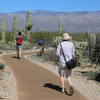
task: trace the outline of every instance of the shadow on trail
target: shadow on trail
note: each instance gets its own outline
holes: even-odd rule
[[[60,87],[57,85],[55,85],[51,83],[45,83],[43,87],[52,89],[62,93],[61,90],[62,90],[61,87]],[[65,89],[65,93],[67,96],[71,96],[73,95],[69,94]]]
[[[45,83],[43,87],[48,88],[61,92],[61,88],[57,85],[55,85],[51,83]]]
[[[10,57],[13,58],[18,59],[18,57],[14,56]]]

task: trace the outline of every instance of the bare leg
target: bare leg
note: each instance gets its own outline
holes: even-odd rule
[[[21,50],[19,50],[19,58],[21,58]]]
[[[68,75],[67,80],[70,86],[72,86],[72,83],[71,76],[69,76]]]
[[[64,92],[64,87],[65,83],[64,85],[65,81],[63,76],[61,76],[60,79],[61,86],[62,88],[62,92]]]
[[[42,46],[40,50],[40,57],[44,52],[44,46]]]
[[[69,85],[70,93],[71,97],[74,93],[74,90],[72,84],[71,76],[68,76],[67,79]]]
[[[17,50],[17,59],[19,56],[19,52]]]

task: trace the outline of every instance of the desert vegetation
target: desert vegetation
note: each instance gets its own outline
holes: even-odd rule
[[[98,67],[100,63],[100,34],[98,33],[93,33],[86,32],[82,33],[68,33],[72,36],[72,40],[71,40],[75,45],[76,50],[77,66],[82,67],[93,67],[94,63],[95,64],[95,68],[98,68],[98,72],[100,73],[100,68]],[[50,32],[38,31],[32,32],[31,29],[35,26],[31,24],[31,17],[29,12],[27,12],[26,15],[26,22],[25,26],[22,30],[24,40],[23,45],[23,49],[31,49],[35,46],[39,46],[37,45],[37,41],[42,37],[44,38],[46,42],[45,43],[45,47],[46,49],[43,55],[43,58],[47,60],[57,61],[56,60],[56,53],[55,53],[58,43],[62,41],[62,37],[63,31],[62,24],[60,23],[58,23],[58,31],[56,32]],[[1,24],[0,41],[0,49],[3,50],[14,50],[15,48],[15,40],[18,30],[17,26],[18,26],[17,20],[17,16],[15,14],[13,17],[13,28],[12,32],[7,32],[6,29],[6,20],[4,16],[2,16],[1,20]],[[48,49],[51,48],[53,49]]]

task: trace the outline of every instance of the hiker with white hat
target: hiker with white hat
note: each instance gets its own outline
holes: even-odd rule
[[[72,70],[70,69],[65,68],[66,65],[65,58],[67,62],[68,61],[72,59],[74,56],[75,58],[75,49],[74,44],[70,41],[71,37],[68,33],[64,33],[63,36],[63,41],[62,42],[58,44],[57,49],[57,53],[56,53],[58,58],[59,64],[59,70],[60,80],[62,91],[60,92],[65,93],[66,89],[65,91],[65,82],[68,81],[70,88],[69,86],[70,94],[71,95],[73,95],[74,92],[72,84],[71,75]],[[63,54],[64,52],[64,56]]]

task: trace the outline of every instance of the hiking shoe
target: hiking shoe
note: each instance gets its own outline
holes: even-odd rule
[[[22,58],[18,57],[19,60]]]
[[[66,91],[66,89],[63,90],[62,88],[61,93],[65,93]]]
[[[74,90],[72,86],[70,86],[70,94],[68,95],[72,96],[74,94]]]

